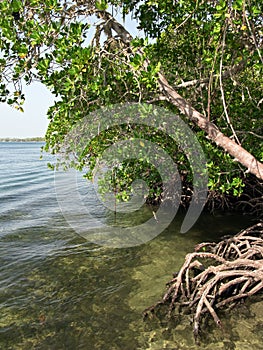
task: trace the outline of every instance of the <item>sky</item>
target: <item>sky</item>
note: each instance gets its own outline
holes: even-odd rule
[[[0,103],[0,138],[16,138],[39,137],[44,137],[48,124],[48,120],[46,116],[48,108],[53,104],[54,98],[48,89],[43,85],[39,83],[33,83],[32,85],[26,86],[24,91],[26,98],[24,106],[23,105],[24,113],[20,112],[4,103]],[[126,17],[125,24],[126,27],[132,35],[137,35],[141,36],[136,27],[136,22]]]
[[[0,103],[0,138],[16,138],[39,137],[44,137],[48,124],[48,120],[46,116],[48,108],[54,103],[54,99],[50,91],[43,85],[39,83],[34,83],[31,85],[25,87],[26,100],[23,107],[24,111],[23,113],[4,103]]]

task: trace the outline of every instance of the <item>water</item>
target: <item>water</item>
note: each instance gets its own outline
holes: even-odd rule
[[[180,214],[164,232],[153,240],[143,245],[131,248],[117,249],[102,247],[87,241],[75,233],[69,226],[61,214],[56,198],[54,187],[53,173],[46,166],[47,158],[39,160],[41,143],[0,143],[0,341],[0,349],[6,350],[27,349],[51,350],[98,349],[104,350],[163,349],[174,349],[179,350],[200,349],[193,341],[189,320],[187,315],[170,323],[157,321],[146,322],[142,320],[142,311],[160,298],[164,291],[166,283],[183,262],[185,254],[192,251],[195,244],[205,240],[214,240],[227,233],[234,233],[250,224],[249,219],[241,216],[213,216],[203,215],[191,231],[184,235],[179,233],[181,218]],[[217,330],[213,323],[209,322],[201,345],[202,349],[262,349],[263,303],[259,300],[252,304],[245,303],[233,312],[222,316],[224,331]],[[87,205],[93,206],[92,197]]]

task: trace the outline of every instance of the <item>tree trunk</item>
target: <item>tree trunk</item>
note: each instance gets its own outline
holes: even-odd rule
[[[257,160],[254,156],[247,151],[241,146],[231,139],[223,134],[217,127],[216,125],[205,118],[202,114],[197,111],[182,97],[171,87],[164,76],[159,72],[159,85],[163,93],[173,105],[174,105],[186,116],[199,127],[206,132],[208,138],[215,142],[218,146],[222,147],[225,151],[235,158],[238,162],[247,168],[247,172],[251,173],[261,180],[263,180],[263,164]]]
[[[219,146],[232,156],[237,161],[246,168],[248,173],[254,174],[258,179],[263,180],[263,164],[256,159],[252,154],[247,151],[241,146],[221,132],[214,123],[210,122],[207,118],[193,108],[190,103],[185,100],[182,96],[180,96],[168,82],[163,74],[159,72],[159,86],[162,94],[188,118],[195,124],[203,130],[204,130],[210,140],[214,141]],[[99,11],[99,17],[104,19],[118,35],[126,45],[129,44],[132,39],[131,34],[107,12],[103,11]],[[143,65],[146,70],[150,61],[146,60]],[[143,53],[142,49],[138,49],[138,53]]]

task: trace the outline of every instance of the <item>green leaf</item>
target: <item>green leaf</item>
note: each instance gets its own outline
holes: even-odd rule
[[[242,10],[243,8],[244,0],[235,0],[233,3],[233,9],[236,10]]]
[[[17,12],[19,12],[22,8],[22,1],[18,0],[12,0],[11,3],[11,7],[12,11]]]
[[[108,7],[107,2],[106,0],[96,0],[95,3],[96,10],[97,9],[101,11],[105,11],[107,8]]]

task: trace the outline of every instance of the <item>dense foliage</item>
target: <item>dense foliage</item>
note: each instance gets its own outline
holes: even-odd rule
[[[158,104],[178,114],[178,108],[162,99],[158,79],[159,71],[164,74],[170,85],[224,133],[255,156],[258,161],[263,161],[263,145],[262,140],[263,120],[262,116],[263,66],[262,50],[263,40],[263,5],[257,0],[165,1],[77,1],[2,0],[0,4],[0,46],[1,102],[5,102],[22,111],[25,97],[23,93],[23,81],[29,84],[35,80],[39,80],[48,87],[57,98],[56,102],[48,111],[50,122],[46,135],[46,150],[55,153],[59,152],[65,137],[80,120],[100,107],[126,102],[149,102]],[[212,194],[229,194],[240,196],[246,184],[255,183],[254,176],[247,173],[245,168],[233,159],[229,154],[206,138],[205,131],[198,128],[182,115],[196,133],[208,159],[209,187]],[[98,157],[109,143],[113,143],[127,134],[148,139],[166,149],[179,165],[185,190],[189,189],[192,175],[185,156],[167,136],[154,133],[150,128],[139,129],[134,127],[111,130],[102,134],[80,152],[77,164],[79,169],[88,164],[90,171],[87,175],[90,179]],[[129,162],[118,169],[118,185],[115,178],[111,180],[118,192],[122,191],[123,200],[127,198],[126,186],[134,179],[142,175],[152,188],[152,198],[157,198],[161,190],[158,176],[146,162]],[[143,34],[143,38],[131,38],[121,24],[116,22],[115,17],[120,23],[126,15],[131,15]]]

